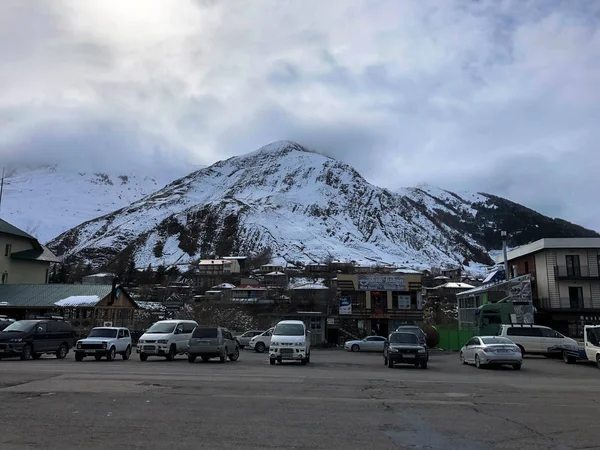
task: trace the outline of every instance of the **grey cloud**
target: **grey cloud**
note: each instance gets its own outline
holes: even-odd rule
[[[118,5],[124,9],[95,23],[95,16],[106,13],[83,1],[72,4],[5,2],[0,3],[0,161],[65,160],[72,164],[105,165],[124,162],[152,165],[162,161],[183,165],[190,161],[208,164],[222,158],[251,151],[274,140],[290,139],[355,166],[369,181],[392,189],[424,182],[447,189],[485,191],[504,196],[550,214],[600,230],[600,215],[595,207],[600,158],[596,149],[600,134],[596,121],[600,114],[600,3],[596,1],[449,1],[432,4],[419,1],[386,1],[228,2],[201,0],[169,4],[165,20],[131,4],[106,2],[106,10]],[[83,31],[77,27],[82,17],[87,21]],[[107,30],[105,23],[114,23],[114,29]]]

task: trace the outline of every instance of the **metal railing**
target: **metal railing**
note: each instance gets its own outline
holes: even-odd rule
[[[535,307],[539,310],[549,311],[554,310],[577,311],[595,309],[591,298],[575,299],[567,298],[560,298],[559,303],[553,302],[548,298],[541,298],[533,301]]]
[[[591,268],[588,266],[554,266],[554,270],[555,278],[570,279],[596,278],[600,279],[600,275],[598,273],[598,269],[593,267]]]

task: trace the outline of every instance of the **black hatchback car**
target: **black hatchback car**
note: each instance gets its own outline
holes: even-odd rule
[[[32,358],[39,359],[42,354],[55,354],[57,358],[62,359],[66,357],[69,351],[74,346],[75,334],[70,323],[61,320],[45,319],[38,319],[34,320],[22,320],[13,323],[0,332],[0,358],[19,356],[24,360]]]
[[[420,341],[419,337],[415,333],[401,332],[392,332],[384,345],[384,364],[392,369],[396,363],[409,364],[426,369],[429,357],[427,349]]]

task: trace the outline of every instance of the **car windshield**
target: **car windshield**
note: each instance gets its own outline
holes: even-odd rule
[[[218,332],[217,328],[199,328],[199,327],[194,330],[193,334],[193,338],[217,338],[218,334]]]
[[[506,345],[506,344],[510,345],[514,345],[514,343],[508,339],[507,338],[499,337],[482,337],[481,340],[482,340],[484,344],[488,345],[497,344],[501,344]]]
[[[27,332],[32,330],[34,326],[38,323],[37,321],[27,320],[21,320],[23,321],[18,321],[13,323],[4,329],[2,332]]]
[[[416,327],[399,327],[398,331],[401,332],[413,333],[417,335],[418,336],[425,334],[424,333],[420,328]]]
[[[116,338],[117,336],[117,330],[113,329],[105,328],[95,328],[90,331],[88,337],[91,337]]]
[[[151,334],[156,334],[171,333],[174,331],[176,324],[174,323],[156,323],[150,327],[146,332],[146,333]]]
[[[300,324],[280,324],[275,327],[273,334],[280,336],[304,336],[304,326]]]
[[[418,340],[417,336],[413,333],[393,333],[390,337],[390,343],[411,344],[418,344]]]

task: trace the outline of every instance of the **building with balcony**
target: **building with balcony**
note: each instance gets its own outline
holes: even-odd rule
[[[536,323],[549,326],[565,334],[576,337],[582,336],[584,324],[600,323],[600,238],[546,238],[514,249],[508,253],[508,264],[512,277],[530,273],[532,280],[532,298],[537,311],[535,317]],[[497,262],[501,262],[502,257],[498,257]]]
[[[337,274],[337,295],[336,304],[331,306],[328,321],[328,329],[327,333],[329,342],[346,340],[374,334],[382,336],[386,336],[398,326],[402,324],[417,324],[423,322],[423,308],[421,278],[421,273],[377,273]]]

